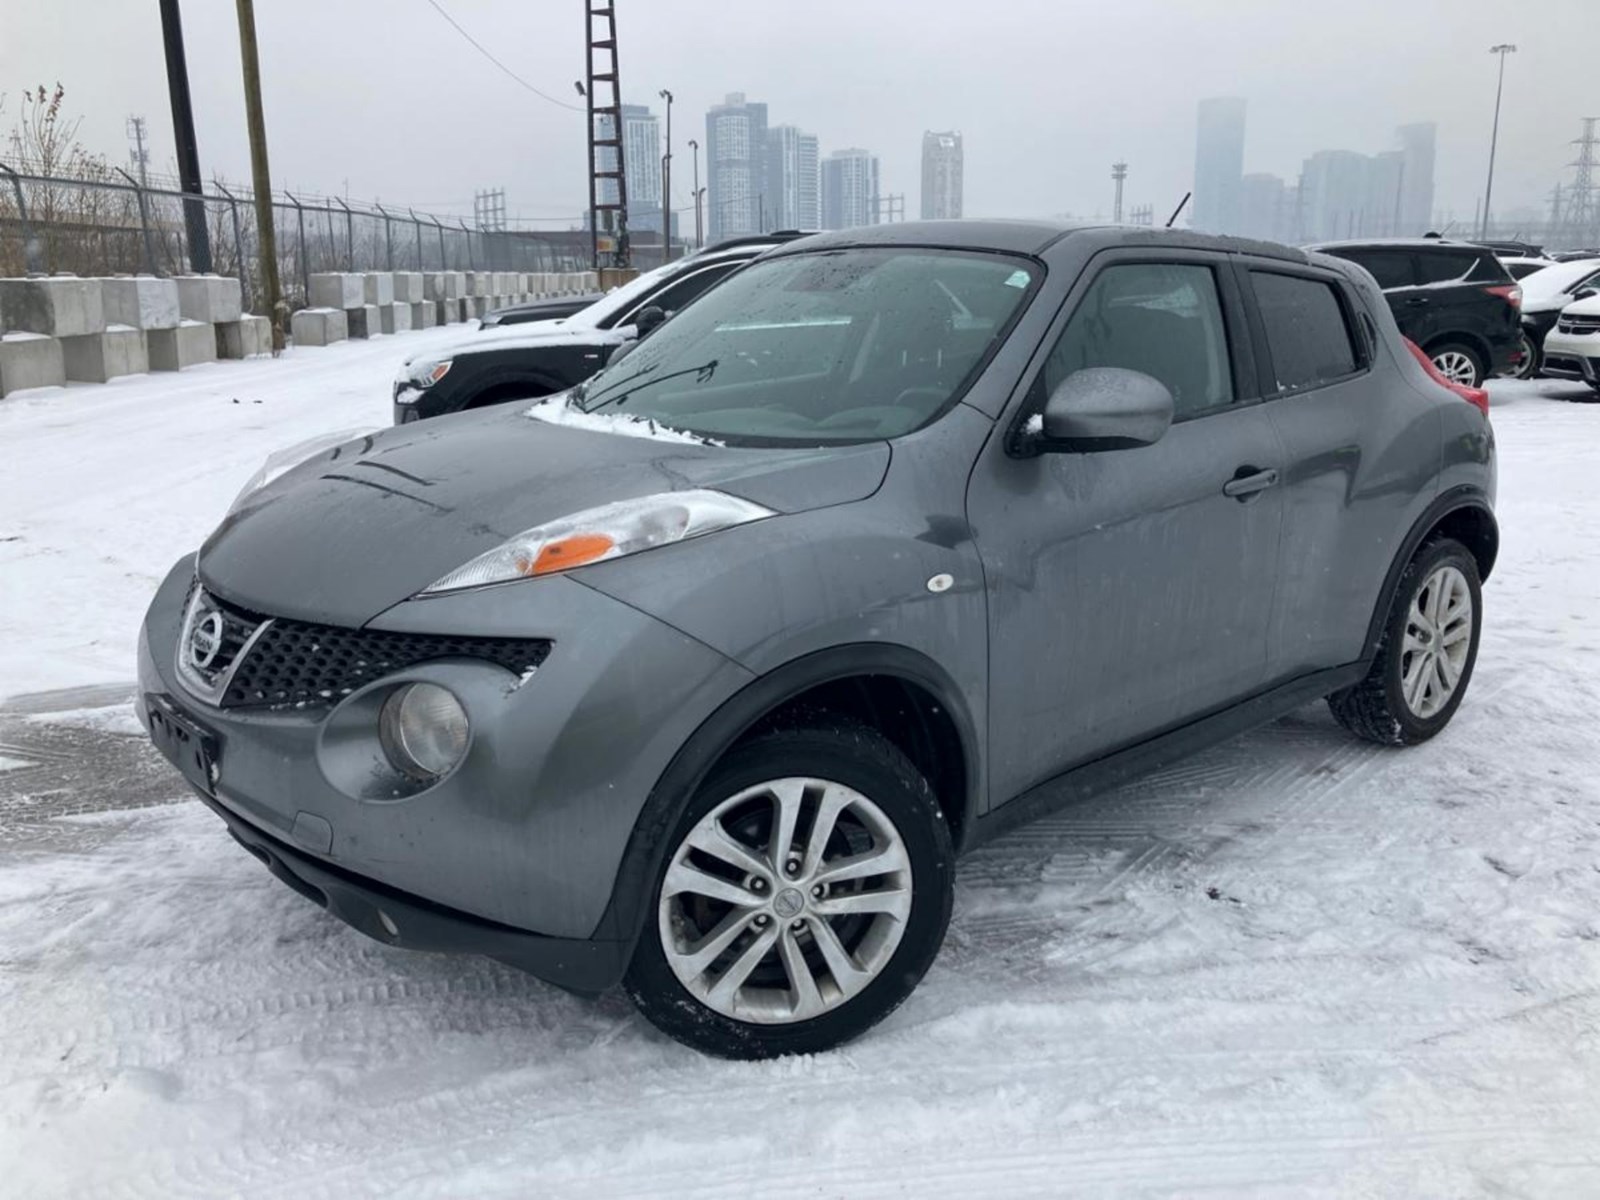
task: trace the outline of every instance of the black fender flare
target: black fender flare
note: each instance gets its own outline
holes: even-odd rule
[[[1362,662],[1370,662],[1375,655],[1402,574],[1430,532],[1444,519],[1457,512],[1473,510],[1485,520],[1492,531],[1496,554],[1498,549],[1498,528],[1487,493],[1474,485],[1462,485],[1447,490],[1436,497],[1412,525],[1385,576],[1376,607],[1370,620],[1363,650]]]
[[[947,710],[961,740],[966,775],[962,829],[972,829],[983,794],[976,727],[959,689],[944,669],[923,653],[895,644],[861,643],[833,647],[796,658],[754,679],[712,713],[683,744],[658,779],[637,818],[613,883],[611,897],[592,938],[626,944],[622,962],[627,962],[648,913],[647,896],[666,849],[666,842],[688,801],[713,766],[753,725],[788,701],[821,684],[860,675],[892,676],[925,689]]]

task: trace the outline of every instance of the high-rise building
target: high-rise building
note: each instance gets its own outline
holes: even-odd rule
[[[1428,231],[1432,224],[1436,137],[1437,127],[1433,122],[1419,122],[1400,127],[1397,131],[1403,157],[1403,174],[1400,186],[1400,215],[1397,233],[1406,236],[1418,236]]]
[[[1243,236],[1275,241],[1286,241],[1292,238],[1292,214],[1288,207],[1288,190],[1282,178],[1271,174],[1246,174],[1241,179],[1238,223],[1234,232]]]
[[[1192,227],[1214,233],[1236,233],[1239,229],[1246,103],[1242,98],[1222,97],[1200,101],[1198,112]]]
[[[779,125],[769,129],[766,173],[768,204],[768,226],[773,229],[815,230],[821,228],[818,138],[791,125]]]
[[[712,107],[706,116],[707,214],[708,241],[714,242],[727,237],[763,232],[773,226],[767,213],[766,180],[768,157],[767,104],[747,102],[744,93],[729,93],[723,104]]]
[[[957,132],[924,132],[922,145],[921,218],[926,219],[957,219],[963,215],[963,152],[962,135]]]
[[[1304,164],[1301,176],[1301,235],[1305,241],[1326,241],[1362,236],[1370,200],[1368,184],[1368,157],[1356,152],[1341,150],[1316,151]]]
[[[822,228],[832,230],[849,228],[878,223],[877,203],[879,192],[879,163],[877,157],[864,149],[850,148],[833,152],[821,165]]]
[[[1401,228],[1404,194],[1405,154],[1400,150],[1378,153],[1367,160],[1364,202],[1358,221],[1357,236],[1368,237],[1398,236]]]

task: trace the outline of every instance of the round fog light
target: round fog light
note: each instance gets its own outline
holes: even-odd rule
[[[380,718],[380,737],[385,753],[396,767],[415,780],[430,781],[444,775],[457,764],[465,752],[468,738],[468,720],[462,705],[448,689],[428,683],[402,685],[385,701]]]

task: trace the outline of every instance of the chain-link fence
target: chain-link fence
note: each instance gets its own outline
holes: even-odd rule
[[[264,314],[256,210],[252,193],[216,183],[199,198],[171,188],[143,184],[119,169],[121,180],[60,178],[29,173],[0,162],[0,277],[62,272],[86,276],[144,273],[168,276],[190,272],[200,266],[185,209],[197,206],[196,223],[203,222],[213,272],[240,278],[246,309]],[[520,272],[564,272],[590,269],[589,232],[482,231],[458,217],[416,212],[408,207],[347,202],[338,198],[305,198],[275,193],[272,208],[280,286],[291,309],[305,306],[310,274],[329,271],[404,270],[498,270]]]

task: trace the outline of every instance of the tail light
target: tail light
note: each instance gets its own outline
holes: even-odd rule
[[[1506,300],[1512,307],[1520,310],[1523,294],[1521,286],[1516,284],[1506,284],[1487,287],[1483,289],[1486,293]]]
[[[1485,389],[1458,384],[1451,381],[1441,373],[1427,354],[1409,338],[1402,338],[1408,350],[1432,379],[1479,409],[1487,419],[1489,412],[1489,396]]]

